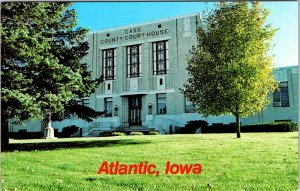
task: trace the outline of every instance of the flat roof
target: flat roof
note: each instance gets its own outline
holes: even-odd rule
[[[200,12],[196,12],[198,13],[193,13],[185,15],[173,17],[164,19],[160,19],[148,22],[138,23],[128,25],[124,26],[116,27],[112,27],[104,29],[98,30],[91,32],[87,33],[89,34],[100,33],[112,31],[117,30],[123,29],[131,27],[136,27],[138,26],[152,24],[160,22],[164,22],[173,20],[183,18],[195,16],[200,16],[201,19],[201,15]]]
[[[286,66],[276,67],[275,70],[283,70],[291,68],[297,68],[300,66],[296,65],[291,65],[293,66]]]

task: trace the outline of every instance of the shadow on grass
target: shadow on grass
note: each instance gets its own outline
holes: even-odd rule
[[[141,141],[133,140],[89,140],[91,141],[86,141],[58,142],[53,142],[33,143],[15,143],[9,144],[8,148],[3,152],[24,151],[47,150],[52,150],[64,148],[81,148],[102,147],[107,147],[122,146],[126,145],[143,144],[147,144],[151,142],[142,140]]]

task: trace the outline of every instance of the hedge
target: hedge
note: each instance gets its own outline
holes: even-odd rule
[[[193,121],[189,121],[185,126],[186,127],[180,128],[180,129],[179,133],[186,134],[195,134],[196,130],[200,128],[206,128],[208,126],[208,122],[207,122],[204,120],[197,120]]]
[[[39,139],[43,137],[44,137],[44,133],[40,132],[9,132],[8,135],[9,133],[9,138],[20,139]]]
[[[241,132],[288,132],[297,131],[297,123],[289,122],[272,122],[274,123],[259,124],[253,125],[249,125],[241,126]],[[234,123],[230,123],[232,124],[214,124],[206,127],[202,127],[201,129],[201,133],[234,133],[236,132],[236,128]]]

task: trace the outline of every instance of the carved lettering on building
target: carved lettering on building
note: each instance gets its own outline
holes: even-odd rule
[[[125,34],[138,33],[136,32],[140,33],[141,31],[141,27],[137,27],[135,28],[126,29],[125,31]]]
[[[138,39],[143,38],[160,36],[161,35],[165,35],[169,33],[168,29],[163,29],[146,32],[142,32],[141,26],[136,28],[132,28],[124,30],[124,32],[125,36],[119,36],[103,39],[100,40],[100,42],[101,44],[112,43],[123,41]]]

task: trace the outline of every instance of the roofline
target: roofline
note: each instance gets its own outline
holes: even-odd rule
[[[285,66],[279,67],[275,67],[275,70],[284,69],[292,68],[296,68],[300,66],[297,65],[293,65],[289,66]]]
[[[152,21],[141,23],[130,24],[125,26],[116,27],[112,27],[104,29],[98,30],[92,32],[88,32],[87,34],[91,34],[107,32],[117,30],[119,30],[131,27],[135,27],[143,25],[153,24],[155,23],[168,21],[182,18],[194,16],[198,16],[199,15],[201,20],[201,13],[199,12],[195,12],[197,13],[193,13],[185,15],[173,17],[165,19],[160,19]]]

